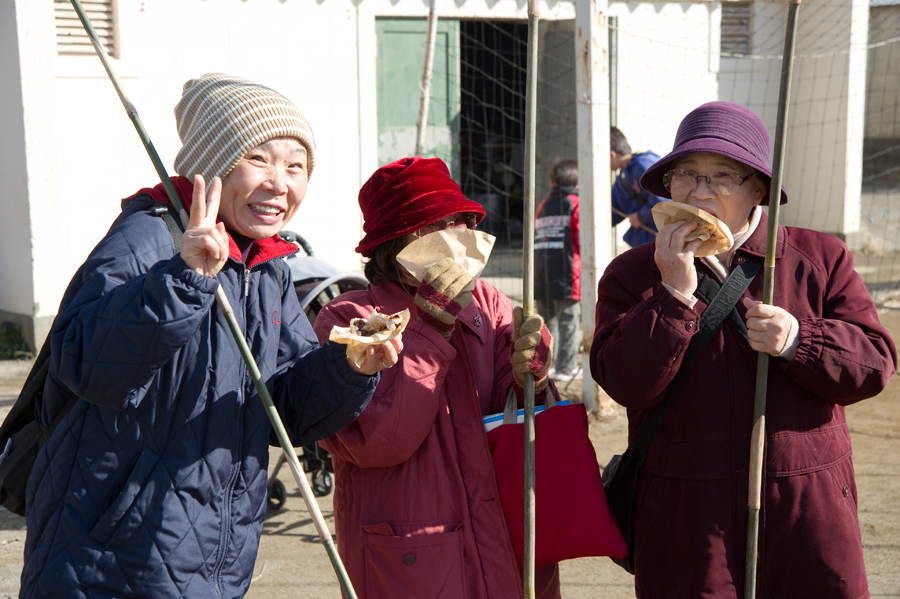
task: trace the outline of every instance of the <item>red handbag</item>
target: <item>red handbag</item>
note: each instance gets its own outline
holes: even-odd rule
[[[535,567],[539,568],[568,559],[590,556],[611,556],[623,558],[627,555],[627,546],[608,509],[596,454],[588,435],[587,415],[583,404],[557,405],[549,391],[545,409],[535,416]],[[495,467],[501,501],[520,569],[524,571],[524,424],[516,424],[516,396],[511,391],[504,417],[504,424],[487,432]]]

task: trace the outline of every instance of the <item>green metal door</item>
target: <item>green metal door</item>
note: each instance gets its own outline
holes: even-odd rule
[[[380,166],[415,153],[417,120],[427,35],[427,19],[376,19],[377,45],[378,160]],[[426,132],[424,156],[441,158],[446,162],[454,179],[458,181],[460,168],[458,134],[460,105],[459,90],[459,21],[438,19],[430,103]]]

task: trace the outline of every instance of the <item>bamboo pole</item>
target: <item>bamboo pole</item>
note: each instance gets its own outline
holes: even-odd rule
[[[639,228],[648,232],[654,235],[654,236],[658,235],[658,232],[647,226],[643,224],[640,224]],[[612,206],[611,211],[615,214],[627,218],[628,214],[613,207]]]
[[[536,157],[535,142],[538,54],[538,27],[539,19],[538,0],[528,0],[528,25],[525,118],[524,208],[523,221],[524,225],[523,240],[524,249],[523,288],[523,316],[534,314],[534,223],[535,201],[535,169]],[[525,379],[524,434],[525,487],[524,560],[523,587],[525,599],[534,599],[535,595],[535,424],[535,383],[532,373],[526,373]]]
[[[429,12],[425,56],[420,95],[420,101],[417,122],[417,132],[415,152],[415,156],[422,156],[425,151],[425,138],[430,98],[437,28],[437,0],[431,0]]]
[[[774,300],[774,272],[783,172],[783,162],[794,51],[797,28],[797,15],[801,0],[789,0],[789,7],[784,46],[771,179],[766,249],[763,274],[763,303],[771,305]],[[751,436],[751,451],[749,473],[748,512],[748,525],[745,576],[745,599],[754,599],[756,594],[757,559],[759,530],[759,518],[764,490],[762,480],[764,460],[765,418],[769,355],[759,351],[758,358],[754,412],[754,423]]]
[[[278,438],[296,481],[346,597],[350,599],[356,599],[355,591],[338,554],[331,535],[300,466],[299,461],[253,356],[244,337],[223,287],[219,284],[215,294],[216,299],[247,367],[256,388],[265,406],[266,412]],[[79,0],[70,0],[92,42],[93,46],[105,69],[128,115],[135,127],[174,207],[180,216],[183,224],[187,223],[187,215],[182,203],[158,155],[143,126],[135,108],[125,94],[112,68],[108,56]]]

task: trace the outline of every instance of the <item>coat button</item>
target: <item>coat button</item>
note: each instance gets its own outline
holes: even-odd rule
[[[695,322],[693,321],[688,321],[685,323],[685,327],[687,331],[693,331],[695,327]]]
[[[848,496],[850,492],[850,490],[848,486],[844,486],[842,490],[842,493],[844,497]]]
[[[412,553],[408,553],[403,556],[403,561],[405,565],[410,566],[414,564],[416,560],[416,556]]]
[[[745,262],[745,258],[742,256],[738,256],[734,261],[735,264],[738,265],[742,264]]]

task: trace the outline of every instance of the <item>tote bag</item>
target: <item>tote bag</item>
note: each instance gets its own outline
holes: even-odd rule
[[[547,391],[547,407],[535,417],[535,567],[539,568],[568,559],[590,556],[609,556],[623,558],[627,555],[627,546],[609,511],[594,448],[589,439],[587,415],[583,404],[556,405],[551,393]],[[515,423],[516,399],[511,389],[503,424],[491,430],[488,435],[497,477],[500,499],[520,569],[524,571],[524,424]]]

